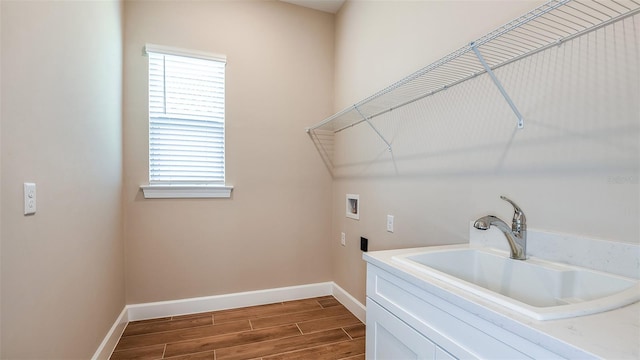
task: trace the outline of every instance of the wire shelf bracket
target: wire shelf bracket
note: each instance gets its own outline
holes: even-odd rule
[[[510,97],[497,77],[494,73],[491,68],[487,63],[477,47],[475,42],[471,42],[469,45],[475,54],[487,73],[493,81],[496,86],[501,94],[505,99],[508,104],[517,117],[517,127],[521,130],[524,126],[524,120],[522,115]]]
[[[355,105],[354,104],[354,108],[363,119],[374,131],[383,142],[387,145],[387,149],[392,152],[392,147],[391,145],[374,125],[370,122],[370,118],[369,118],[363,114],[359,108]]]

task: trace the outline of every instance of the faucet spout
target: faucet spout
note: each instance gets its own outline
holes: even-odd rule
[[[488,230],[492,226],[497,227],[505,236],[510,248],[510,258],[520,260],[526,260],[526,239],[521,238],[513,232],[511,228],[502,220],[492,215],[488,215],[478,219],[474,223],[474,228],[481,230]]]
[[[514,209],[514,214],[511,228],[503,221],[495,216],[491,215],[485,216],[475,221],[474,226],[477,229],[482,230],[486,230],[493,226],[495,226],[501,230],[507,239],[511,252],[510,257],[513,259],[522,260],[526,260],[526,216],[519,206],[505,196],[501,196],[500,198],[510,203]]]

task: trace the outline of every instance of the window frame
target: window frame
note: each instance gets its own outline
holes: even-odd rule
[[[230,198],[233,187],[227,184],[202,184],[183,182],[164,182],[152,183],[149,179],[149,184],[145,184],[140,186],[145,198]],[[217,61],[222,62],[226,65],[226,56],[223,55],[158,45],[146,44],[144,48],[144,54],[146,57],[150,53]],[[148,99],[147,103],[147,124],[150,125],[151,117]],[[226,151],[226,114],[224,123],[225,133],[223,133],[224,145]],[[147,86],[149,85],[149,61],[147,61]],[[150,162],[146,171],[150,178]],[[226,177],[226,162],[222,166]],[[147,100],[149,97],[149,88],[147,87]],[[146,150],[150,151],[149,142]]]

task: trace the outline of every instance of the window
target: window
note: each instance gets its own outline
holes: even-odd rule
[[[149,60],[149,186],[142,187],[146,197],[230,197],[231,187],[225,186],[225,72],[226,58],[222,56],[151,45],[147,45],[146,50]]]

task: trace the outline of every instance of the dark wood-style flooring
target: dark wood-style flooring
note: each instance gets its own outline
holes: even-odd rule
[[[239,359],[312,359],[316,360],[335,359],[364,360],[365,344],[365,325],[360,321],[332,296],[322,297],[235,309],[131,322],[127,326],[111,357],[112,360],[131,359],[202,359],[216,360]]]

